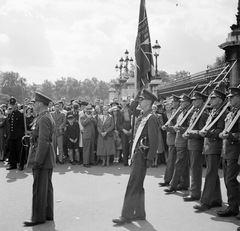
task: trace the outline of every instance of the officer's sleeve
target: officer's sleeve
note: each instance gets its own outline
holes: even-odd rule
[[[158,147],[158,133],[159,131],[157,117],[153,115],[151,115],[151,116],[148,120],[148,134],[149,146],[149,150],[147,155],[147,159],[152,160],[153,160],[156,154]]]
[[[37,166],[41,166],[42,165],[44,161],[50,145],[50,140],[52,128],[50,119],[46,117],[42,117],[39,121],[39,130],[38,143],[38,147],[36,153],[36,157],[35,161]]]

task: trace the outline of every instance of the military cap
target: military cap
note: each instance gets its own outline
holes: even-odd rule
[[[240,95],[240,89],[237,87],[230,87],[229,90],[229,95],[228,93],[227,97],[231,97],[236,95]]]
[[[181,102],[185,101],[183,102],[191,102],[192,100],[188,95],[184,94],[182,94],[180,100]]]
[[[144,89],[140,95],[139,98],[150,100],[153,101],[151,102],[157,101],[157,97],[155,95],[148,91]]]
[[[46,96],[39,92],[35,92],[35,103],[36,101],[41,102],[47,105],[52,101],[49,97]]]
[[[218,97],[222,99],[223,100],[226,98],[226,94],[221,91],[216,89],[217,90],[214,90],[210,97],[211,98],[217,98]]]
[[[164,96],[159,94],[158,96],[158,100],[166,100],[166,96],[165,98]]]
[[[172,96],[170,98],[171,100],[176,102],[180,101],[180,97],[176,95],[172,94]]]
[[[75,117],[71,114],[70,113],[67,117],[67,119],[73,119]]]
[[[196,91],[195,90],[191,99],[193,100],[198,99],[202,99],[204,102],[208,97],[208,96],[200,92]]]
[[[11,105],[15,105],[17,101],[16,100],[12,95],[9,100],[9,104]]]

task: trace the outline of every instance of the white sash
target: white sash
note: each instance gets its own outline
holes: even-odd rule
[[[136,132],[136,133],[132,147],[131,154],[131,161],[132,159],[136,145],[142,133],[144,127],[146,123],[152,114],[151,112],[150,114],[147,115],[149,116],[144,117],[140,123]]]

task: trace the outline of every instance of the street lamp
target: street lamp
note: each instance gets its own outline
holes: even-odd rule
[[[157,59],[159,55],[161,46],[158,44],[158,40],[156,40],[156,42],[154,46],[152,47],[153,49],[154,54],[155,58],[155,78],[159,77],[158,76],[157,60]]]

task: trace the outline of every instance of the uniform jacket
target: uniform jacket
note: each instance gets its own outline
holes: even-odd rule
[[[84,113],[84,115],[80,117],[80,121],[82,126],[83,126],[83,131],[82,135],[83,139],[91,139],[91,138],[95,139],[95,123],[96,123],[94,118],[88,118]]]
[[[238,120],[233,127],[230,132],[228,138],[223,140],[223,146],[222,153],[222,157],[226,159],[237,159],[239,158],[240,148],[239,137],[238,139],[240,132],[240,119],[238,119]],[[227,119],[229,115],[231,112],[229,112],[226,117],[225,120],[225,124],[227,121]]]
[[[55,111],[51,113],[53,120],[54,118],[55,124],[55,135],[58,136],[63,135],[65,126],[66,124],[66,117],[65,113],[64,113],[60,111],[59,112]]]
[[[191,151],[201,151],[203,150],[204,138],[198,134],[190,134],[188,141],[188,149]],[[198,131],[200,131],[205,125],[206,121],[208,117],[208,114],[204,111],[199,119],[195,125],[193,129],[193,130]],[[201,109],[198,110],[201,111]],[[194,114],[193,112],[193,114],[192,117]],[[190,123],[189,124],[190,126]]]
[[[137,144],[136,147],[138,147],[141,140],[145,138],[147,139],[147,146],[149,146],[149,150],[148,148],[146,155],[146,158],[150,160],[154,160],[158,147],[158,132],[159,134],[158,120],[156,116],[152,114],[149,118],[144,127],[140,136]],[[149,112],[144,115],[143,115],[138,119],[137,123],[139,126],[140,122],[139,121],[150,113],[152,113],[150,110]]]
[[[225,122],[224,122],[226,115],[226,113],[224,113],[219,119],[212,127],[207,133],[204,139],[204,145],[203,154],[219,154],[220,156],[222,149],[222,139],[219,138],[219,134],[223,131]],[[217,117],[220,112],[219,110],[217,113],[215,113],[212,117],[210,113],[208,120],[207,118],[207,121],[211,122]]]
[[[51,169],[55,167],[56,161],[56,156],[53,150],[52,145],[52,138],[54,130],[55,124],[53,119],[49,111],[45,111],[41,113],[40,113],[36,120],[36,123],[33,129],[32,134],[33,138],[35,141],[34,145],[36,148],[35,165],[47,169]]]
[[[8,134],[8,139],[14,140],[17,139],[21,139],[24,135],[25,130],[24,129],[24,118],[23,113],[17,110],[14,110],[9,116],[7,120],[8,120],[8,126],[7,124],[8,130],[7,128]]]

